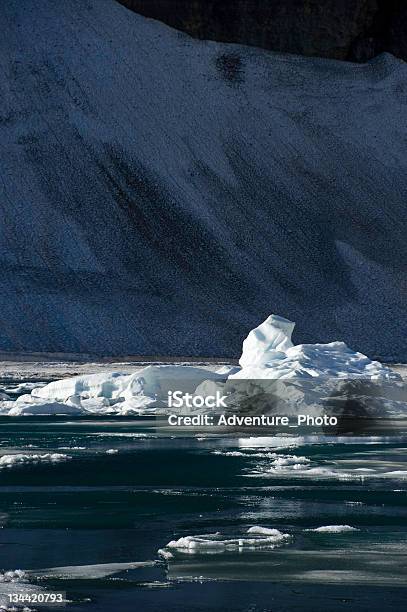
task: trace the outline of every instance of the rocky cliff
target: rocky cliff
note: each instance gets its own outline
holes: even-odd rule
[[[362,62],[372,58],[382,52],[388,52],[407,60],[407,3],[403,0],[118,0],[125,6],[145,16],[160,20],[197,38],[253,45],[276,51]]]

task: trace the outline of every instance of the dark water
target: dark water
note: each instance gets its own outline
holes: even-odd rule
[[[91,420],[31,417],[0,420],[0,456],[21,454],[20,462],[0,463],[0,562],[1,571],[25,569],[25,577],[16,583],[16,589],[47,589],[66,592],[69,610],[172,611],[268,611],[405,610],[407,556],[407,473],[405,444],[399,441],[342,438],[335,442],[321,439],[239,438],[233,436],[189,437],[182,434],[169,436],[142,419]],[[248,537],[247,530],[253,526],[275,529],[288,536],[274,547],[233,546],[231,542]],[[168,543],[184,536],[203,536],[218,533],[208,539],[223,542],[219,547],[165,548],[172,556],[165,559],[157,552]],[[320,527],[347,525],[355,529],[345,531],[342,526],[322,532],[309,531]],[[51,460],[49,453],[62,455]],[[28,604],[30,608],[47,609]]]

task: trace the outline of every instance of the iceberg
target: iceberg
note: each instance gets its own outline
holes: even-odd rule
[[[322,388],[329,386],[340,395],[345,388],[347,397],[359,394],[362,387],[370,407],[374,408],[378,385],[390,387],[393,395],[386,400],[385,406],[405,413],[406,403],[400,375],[385,365],[349,348],[344,342],[338,342],[295,345],[292,340],[295,323],[273,313],[262,323],[250,332],[244,341],[239,366],[208,365],[202,368],[189,365],[148,365],[130,373],[118,371],[76,376],[54,381],[44,386],[34,386],[30,391],[13,400],[8,397],[0,402],[0,414],[12,416],[48,414],[84,415],[89,414],[145,415],[150,414],[167,414],[170,410],[168,404],[168,393],[175,390],[187,394],[208,396],[220,391],[228,396],[230,408],[239,410],[247,396],[264,396],[267,404],[267,394],[273,394],[287,410],[288,404],[294,412],[305,406],[309,407],[316,406],[316,415],[322,411],[319,402]],[[377,405],[377,409],[382,409],[383,399]],[[190,412],[184,405],[180,410]],[[333,402],[340,403],[340,397]],[[258,409],[265,407],[260,403]]]
[[[390,368],[348,347],[344,342],[338,341],[325,344],[320,343],[295,345],[292,340],[295,323],[277,315],[270,315],[263,323],[249,333],[244,342],[239,372],[231,373],[222,391],[228,395],[229,405],[238,411],[243,406],[249,406],[252,413],[265,413],[278,410],[282,414],[299,414],[306,409],[308,415],[316,417],[326,414],[342,417],[342,425],[360,426],[355,421],[361,417],[398,416],[406,414],[407,398],[401,376]]]
[[[271,379],[316,378],[320,377],[350,379],[360,378],[371,380],[401,380],[400,375],[377,361],[372,361],[362,353],[351,350],[344,342],[333,342],[326,344],[301,344],[295,346],[292,342],[291,337],[295,327],[295,323],[276,315],[270,315],[263,323],[249,333],[243,344],[243,351],[240,360],[241,370],[228,378],[235,379]]]

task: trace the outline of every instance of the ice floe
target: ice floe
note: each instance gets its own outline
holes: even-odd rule
[[[255,464],[249,464],[244,476],[258,478],[288,478],[315,479],[322,480],[326,479],[342,481],[363,481],[367,479],[386,479],[405,480],[407,476],[407,470],[402,470],[403,462],[394,463],[390,466],[386,461],[366,459],[363,463],[360,459],[352,463],[338,461],[326,462],[322,465],[305,456],[290,455],[274,453],[264,452],[249,453],[241,453],[248,459],[258,460]]]
[[[14,594],[20,596],[22,602],[27,601],[29,597],[37,599],[33,609],[38,610],[38,603],[46,602],[45,596],[53,592],[36,583],[39,581],[43,582],[49,580],[98,580],[118,575],[124,572],[157,566],[157,560],[142,561],[71,566],[55,567],[23,570],[19,569],[0,572],[0,611],[9,612],[28,612],[32,609],[23,604],[10,603],[9,595]],[[40,608],[49,608],[54,609],[52,599]],[[65,606],[69,602],[63,597],[59,605]]]
[[[218,532],[217,533],[198,535],[187,535],[171,541],[162,549],[158,551],[161,556],[167,559],[171,558],[175,552],[191,554],[213,554],[238,551],[240,552],[264,549],[273,549],[283,545],[289,543],[292,538],[290,534],[283,533],[277,529],[271,529],[258,526],[253,526],[240,535],[235,535],[229,537]]]
[[[349,525],[326,525],[328,526],[323,526],[316,528],[304,530],[307,531],[321,533],[327,533],[336,534],[348,532],[359,531],[358,529]]]
[[[37,598],[38,602],[38,595],[42,594],[46,594],[46,590],[36,584],[30,583],[30,577],[28,572],[18,569],[0,572],[0,612],[15,612],[19,611],[28,612],[35,609],[29,607],[24,603],[14,603],[9,600],[14,596],[21,598],[21,602],[25,602],[30,598],[32,599]],[[37,605],[33,604],[37,610]]]
[[[25,582],[27,579],[25,571],[17,569],[15,570],[9,570],[4,572],[0,572],[0,583],[12,583]]]
[[[111,576],[133,569],[141,569],[147,567],[154,567],[157,562],[153,560],[147,561],[126,562],[68,566],[46,568],[31,570],[26,570],[25,574],[37,578],[46,579],[46,578],[66,580],[87,579],[99,579]]]
[[[0,468],[10,468],[30,464],[35,464],[48,463],[55,464],[69,460],[71,457],[68,455],[60,453],[27,454],[17,453],[19,454],[7,454],[0,456]]]

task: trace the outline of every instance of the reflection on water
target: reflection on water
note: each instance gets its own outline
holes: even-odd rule
[[[0,582],[1,604],[11,587],[25,592],[46,589],[67,592],[69,610],[249,610],[253,612],[263,610],[399,610],[403,608],[407,553],[406,446],[402,439],[354,438],[191,436],[164,433],[150,421],[134,419],[104,421],[33,417],[1,420],[0,455]],[[24,574],[14,574],[14,588],[4,572],[24,569]]]

